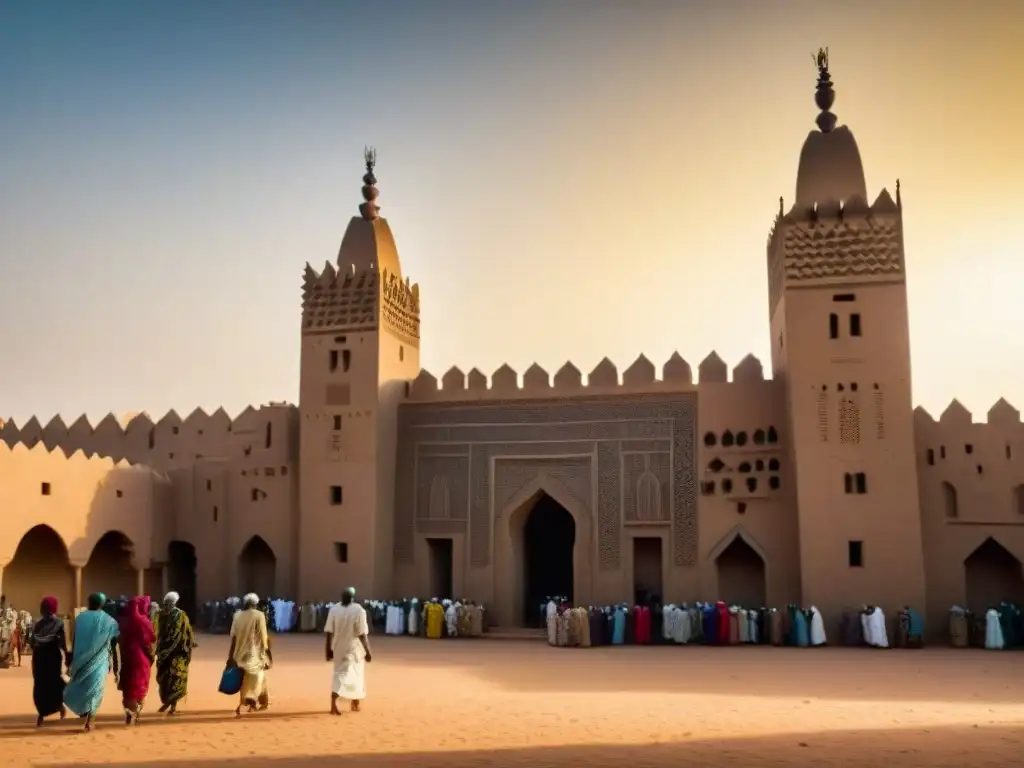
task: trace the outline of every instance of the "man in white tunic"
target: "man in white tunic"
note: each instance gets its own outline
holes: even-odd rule
[[[368,641],[369,628],[366,613],[363,607],[354,602],[355,589],[350,587],[342,593],[341,602],[330,609],[325,623],[326,643],[326,660],[333,663],[331,706],[330,714],[341,715],[338,705],[338,698],[349,700],[351,711],[358,713],[361,701],[366,697],[365,676],[365,666],[372,658]]]

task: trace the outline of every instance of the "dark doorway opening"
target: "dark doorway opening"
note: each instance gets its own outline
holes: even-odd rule
[[[453,541],[449,538],[427,538],[429,553],[430,583],[431,597],[436,597],[440,599],[450,598],[454,599],[453,588]]]
[[[197,559],[194,546],[187,542],[181,541],[171,541],[168,546],[168,588],[178,593],[179,597],[178,607],[186,613],[193,624],[197,621]]]
[[[263,538],[257,535],[251,538],[239,556],[238,571],[239,592],[244,593],[254,593],[262,600],[268,600],[276,595],[276,557],[272,549]]]
[[[717,598],[731,605],[736,605],[749,609],[760,608],[766,606],[766,585],[765,564],[762,558],[743,537],[737,536],[716,559],[719,591]]]
[[[82,573],[83,598],[94,593],[103,593],[112,598],[136,596],[138,589],[138,573],[133,563],[134,546],[124,533],[115,530],[107,532],[98,540]]]
[[[988,538],[964,561],[965,571],[967,607],[977,613],[998,605],[1003,602],[1019,604],[1024,597],[1024,584],[1021,562],[993,538]]]
[[[575,522],[571,514],[549,495],[543,493],[529,512],[523,530],[524,600],[523,606],[524,612],[523,619],[526,626],[537,626],[542,617],[542,605],[549,597],[560,596],[572,601],[574,593],[574,564]]]
[[[658,537],[638,537],[633,539],[633,568],[634,600],[635,604],[651,606],[661,602],[662,588],[662,539]]]

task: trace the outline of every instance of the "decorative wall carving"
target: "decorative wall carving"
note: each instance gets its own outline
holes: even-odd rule
[[[858,402],[851,396],[839,398],[839,431],[841,444],[860,444],[860,410]]]
[[[823,391],[817,395],[817,414],[819,438],[820,442],[828,442],[829,438],[829,424],[828,401],[828,396],[827,392]]]
[[[455,528],[463,531],[469,514],[469,491],[470,461],[469,457],[451,456],[442,457],[432,456],[419,457],[415,473],[416,480],[415,513],[418,529],[423,530],[423,521],[445,521],[459,524]]]
[[[876,383],[873,395],[874,416],[875,424],[875,435],[876,439],[881,440],[885,438],[886,429],[885,423],[884,395]]]
[[[509,503],[516,494],[539,475],[544,474],[560,482],[589,513],[592,509],[592,493],[591,489],[593,469],[591,457],[569,457],[562,459],[541,458],[533,459],[511,458],[496,458],[494,464],[494,517],[500,517]]]
[[[670,522],[668,511],[668,502],[671,497],[671,458],[668,452],[662,453],[624,453],[622,458],[623,518],[625,523],[637,523]]]
[[[696,400],[693,392],[653,401],[649,395],[643,401],[624,397],[605,401],[491,401],[482,405],[450,404],[403,404],[399,412],[399,465],[394,550],[397,562],[412,562],[415,525],[425,532],[426,517],[416,523],[404,506],[417,491],[409,490],[413,476],[428,484],[425,491],[429,508],[429,485],[434,475],[423,469],[426,460],[469,451],[468,518],[469,519],[469,563],[475,568],[487,567],[491,562],[493,514],[498,514],[501,506],[498,502],[516,492],[498,487],[498,478],[491,478],[491,463],[494,458],[497,466],[516,457],[544,459],[549,466],[573,467],[585,460],[570,457],[597,452],[598,498],[589,500],[588,507],[596,516],[600,569],[616,569],[621,566],[621,471],[620,440],[624,451],[640,451],[661,457],[652,461],[652,473],[661,471],[668,475],[659,482],[664,519],[672,522],[674,562],[678,566],[691,566],[697,562],[697,480],[694,465]],[[575,494],[584,495],[582,469],[558,470],[571,473],[558,479]],[[456,504],[456,486],[448,475],[453,510]],[[498,512],[492,512],[492,487]],[[458,461],[458,455],[443,460]],[[658,462],[668,462],[662,470]]]

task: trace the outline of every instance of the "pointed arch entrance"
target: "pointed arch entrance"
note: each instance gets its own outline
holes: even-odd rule
[[[123,596],[134,596],[138,587],[138,575],[134,561],[134,544],[123,532],[114,530],[106,533],[97,541],[83,570],[82,577],[83,600],[90,594],[101,592],[112,598]]]
[[[1011,602],[1019,604],[1024,597],[1024,576],[1021,562],[995,539],[989,537],[976,548],[964,561],[965,594],[968,607],[976,612],[985,610],[1002,602]]]
[[[185,612],[193,623],[197,620],[197,558],[195,548],[191,543],[184,541],[171,541],[168,545],[167,565],[168,569],[167,582],[168,589],[178,593],[179,597],[178,607]]]
[[[583,503],[560,482],[545,473],[540,473],[514,495],[497,516],[494,543],[494,602],[496,622],[499,626],[537,626],[540,603],[548,596],[563,593],[580,605],[590,602],[592,564],[590,519]]]
[[[238,558],[238,582],[239,592],[243,594],[253,592],[263,600],[275,594],[276,584],[276,556],[270,546],[262,537],[255,535],[246,543]]]
[[[75,601],[75,571],[69,560],[68,550],[63,540],[57,532],[47,525],[37,525],[25,533],[18,545],[12,560],[3,572],[3,591],[8,600],[8,604],[19,610],[26,610],[36,616],[43,597],[50,596],[56,597],[61,611],[73,609]]]
[[[732,605],[738,605],[749,608],[757,608],[767,605],[767,566],[766,559],[760,547],[743,530],[733,529],[712,551],[717,575],[718,589],[717,599]]]

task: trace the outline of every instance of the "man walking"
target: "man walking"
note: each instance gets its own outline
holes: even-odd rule
[[[360,702],[366,697],[365,676],[365,666],[372,658],[368,640],[368,625],[366,613],[363,607],[354,602],[355,588],[349,587],[342,594],[341,603],[333,606],[329,611],[325,626],[326,640],[326,660],[333,663],[332,688],[330,715],[341,715],[338,705],[338,698],[349,700],[351,712],[359,712]]]

